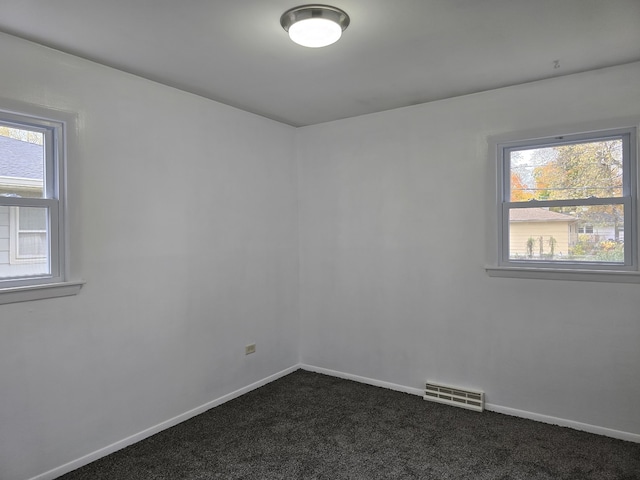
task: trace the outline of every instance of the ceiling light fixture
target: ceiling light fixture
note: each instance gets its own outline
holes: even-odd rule
[[[280,22],[285,31],[287,31],[292,41],[306,47],[316,48],[330,45],[336,42],[350,23],[349,16],[343,11],[337,8],[325,5],[303,5],[291,9],[285,12],[281,17]]]

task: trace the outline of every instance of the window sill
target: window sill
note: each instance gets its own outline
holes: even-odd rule
[[[619,283],[640,283],[640,272],[634,271],[589,270],[574,270],[552,269],[530,267],[512,267],[486,266],[485,269],[488,275],[492,277],[513,278],[580,281]]]
[[[73,282],[66,282],[47,284],[8,288],[0,289],[0,304],[5,304],[14,303],[69,296],[78,294],[85,282],[75,281]]]

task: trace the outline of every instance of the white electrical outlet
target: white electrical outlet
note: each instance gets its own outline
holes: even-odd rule
[[[245,346],[245,355],[247,355],[252,354],[256,352],[256,344],[254,343],[255,344],[250,344]]]

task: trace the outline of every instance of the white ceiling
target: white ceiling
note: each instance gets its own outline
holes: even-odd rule
[[[278,22],[283,11],[306,2],[283,0],[0,0],[0,30],[295,126],[308,125],[562,75],[640,60],[640,0],[336,0],[329,3],[346,11],[352,19],[340,42],[322,49],[308,49],[292,43]]]

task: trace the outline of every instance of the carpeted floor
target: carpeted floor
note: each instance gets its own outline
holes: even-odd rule
[[[531,480],[640,480],[640,445],[490,412],[479,413],[427,402],[420,397],[299,370],[283,378],[93,463],[63,476],[59,480],[130,480],[289,479],[336,479]]]

